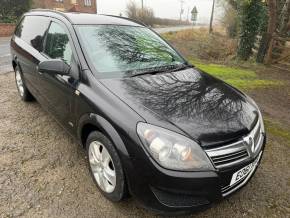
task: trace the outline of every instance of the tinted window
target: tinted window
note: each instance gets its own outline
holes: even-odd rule
[[[36,49],[40,51],[42,51],[43,39],[45,32],[47,29],[49,23],[49,19],[45,17],[39,16],[26,16],[21,22],[17,28],[15,34],[22,39],[31,45]]]
[[[48,31],[45,48],[44,51],[50,58],[55,59],[61,59],[67,63],[68,64],[70,64],[72,59],[72,50],[69,43],[69,38],[66,32],[59,24],[52,22]]]
[[[149,29],[142,27],[110,25],[86,25],[84,26],[77,26],[78,32],[79,32],[83,48],[85,49],[92,63],[100,76],[108,78],[109,77],[120,77],[127,76],[130,74],[136,74],[144,71],[170,67],[184,64],[184,60],[163,40],[159,36]]]

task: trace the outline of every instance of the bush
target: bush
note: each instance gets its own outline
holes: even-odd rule
[[[169,41],[185,56],[189,58],[195,58],[202,59],[207,61],[222,62],[233,59],[235,57],[237,45],[237,40],[228,38],[222,31],[217,28],[213,34],[208,34],[208,28],[201,28],[199,29],[194,29],[168,33],[161,35]]]
[[[1,4],[0,11],[0,22],[5,23],[15,23],[20,18],[22,14],[28,11],[31,7],[31,0],[0,0],[0,6]]]

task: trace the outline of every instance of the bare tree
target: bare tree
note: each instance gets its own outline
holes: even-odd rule
[[[129,18],[133,19],[137,19],[138,17],[138,8],[137,4],[133,1],[131,1],[127,4],[126,9],[126,13]]]
[[[144,23],[151,26],[154,24],[154,18],[155,20],[154,13],[154,12],[152,8],[146,7],[143,6],[143,8],[138,7],[138,6],[134,1],[130,1],[127,5],[126,13],[129,18],[142,21]]]
[[[187,21],[183,21],[171,19],[161,18],[155,17],[153,9],[149,7],[143,6],[143,10],[142,7],[137,5],[136,2],[132,1],[131,1],[127,4],[126,9],[126,14],[129,18],[133,19],[138,20],[148,25],[153,26],[154,24],[159,25],[167,25],[169,26],[186,25],[190,23]]]
[[[280,19],[280,26],[279,31],[280,35],[284,36],[285,34],[286,36],[288,29],[287,31],[288,27],[287,29],[288,25],[289,20],[290,22],[290,0],[286,0],[282,10],[281,12]]]
[[[267,44],[270,45],[266,47],[268,47],[267,55],[266,53],[265,63],[270,64],[273,47],[274,40],[273,39],[274,34],[277,27],[277,1],[275,0],[268,0],[269,16],[268,26],[267,31]]]
[[[210,22],[209,33],[212,33],[213,31],[213,20],[214,14],[215,4],[215,0],[213,0],[212,10],[211,15]]]
[[[230,38],[234,38],[237,37],[238,33],[239,26],[238,23],[238,12],[235,6],[234,6],[228,1],[223,1],[222,0],[221,5],[223,8],[224,13],[222,18],[221,21],[221,22],[226,29],[227,33]]]

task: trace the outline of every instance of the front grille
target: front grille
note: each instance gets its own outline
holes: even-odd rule
[[[217,148],[211,149],[206,150],[206,152],[211,159],[216,168],[220,169],[223,168],[230,167],[234,165],[236,165],[250,158],[250,156],[256,156],[256,155],[261,147],[262,138],[262,134],[259,120],[257,123],[250,133],[243,139],[236,142],[231,144],[222,146]],[[248,137],[247,141],[243,140]]]
[[[225,165],[242,160],[248,158],[248,153],[246,149],[245,149],[231,153],[226,154],[212,157],[212,160],[216,167],[218,167],[222,165]]]

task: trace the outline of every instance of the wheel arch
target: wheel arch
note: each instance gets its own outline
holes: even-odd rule
[[[18,61],[18,59],[16,55],[13,55],[12,59],[12,63],[11,61],[14,71],[16,67],[19,66],[20,68]]]
[[[108,136],[117,150],[120,155],[122,156],[124,155],[128,157],[129,155],[124,143],[116,129],[113,127],[111,123],[101,116],[93,113],[89,113],[84,115],[80,118],[77,132],[79,141],[80,141],[83,147],[85,147],[87,136],[93,131],[99,131]]]
[[[14,60],[12,60],[12,64],[14,71],[17,65],[17,62]]]
[[[124,198],[130,197],[131,193],[131,182],[129,181],[128,166],[132,167],[128,160],[130,159],[130,157],[126,147],[121,137],[117,131],[110,122],[103,117],[99,115],[93,113],[89,113],[82,116],[79,121],[78,130],[78,138],[84,148],[85,148],[86,144],[86,140],[89,135],[92,131],[99,131],[107,136],[112,142],[112,143],[120,157],[124,172],[125,184],[125,193]]]

